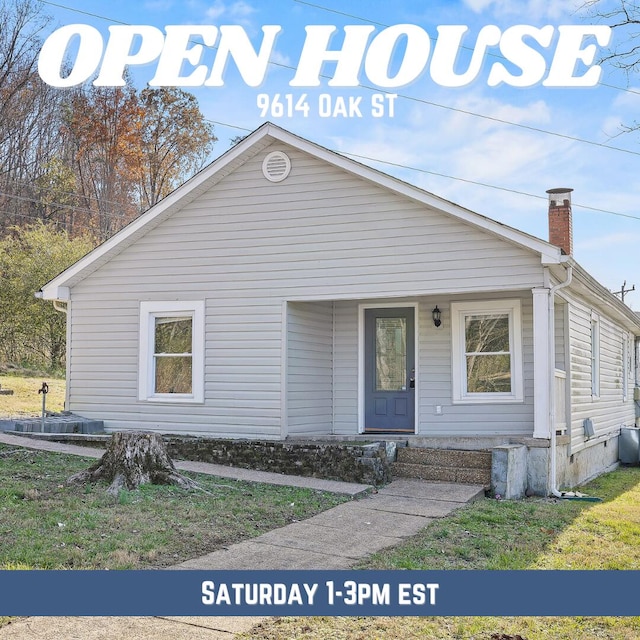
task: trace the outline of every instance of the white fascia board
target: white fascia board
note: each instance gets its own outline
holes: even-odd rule
[[[49,300],[64,300],[69,298],[61,297],[65,288],[68,296],[68,283],[82,277],[82,272],[86,270],[90,273],[90,268],[98,263],[105,262],[129,244],[134,237],[144,234],[146,228],[163,216],[177,210],[189,202],[188,197],[195,198],[201,188],[210,186],[209,181],[216,174],[222,174],[225,167],[231,165],[251,147],[255,145],[269,134],[269,125],[263,125],[234,147],[229,150],[166,197],[153,207],[134,220],[99,246],[72,265],[41,288],[41,298]]]
[[[277,141],[289,145],[348,172],[432,208],[443,212],[511,242],[540,254],[542,264],[558,264],[562,256],[559,248],[518,230],[466,209],[393,177],[318,145],[267,122],[221,156],[150,209],[41,288],[43,299],[62,299],[60,287],[68,287],[90,273],[101,264],[107,261],[161,219],[182,207],[197,196],[200,190],[212,186],[211,181],[215,175],[220,181],[226,174],[225,169],[235,169],[236,163],[245,161],[241,157],[254,147],[256,153],[262,140],[266,144]]]

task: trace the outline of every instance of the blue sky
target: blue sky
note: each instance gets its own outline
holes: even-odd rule
[[[133,3],[129,0],[62,0],[44,5],[57,26],[79,23],[94,25],[107,37],[110,23],[151,25],[160,28],[174,24],[242,26],[257,49],[262,39],[262,25],[281,25],[265,80],[259,87],[248,87],[231,64],[226,69],[223,86],[186,88],[197,96],[204,116],[214,122],[217,139],[214,157],[229,149],[231,138],[249,132],[268,120],[335,151],[353,155],[359,160],[466,207],[547,240],[546,189],[558,187],[573,187],[574,257],[610,290],[619,291],[624,280],[640,289],[640,134],[621,133],[624,125],[632,125],[640,110],[640,77],[629,77],[605,65],[599,85],[594,87],[546,87],[539,83],[531,87],[488,86],[487,78],[494,59],[487,57],[478,77],[464,87],[444,87],[430,78],[429,67],[414,82],[390,91],[397,94],[394,116],[373,117],[369,104],[374,90],[355,87],[331,87],[325,78],[319,88],[290,87],[302,49],[306,25],[335,25],[339,31],[331,46],[338,48],[343,26],[374,24],[373,38],[388,25],[410,24],[419,26],[435,39],[438,25],[464,25],[469,28],[465,44],[473,48],[478,31],[491,24],[504,30],[515,25],[554,26],[554,39],[548,49],[540,48],[549,64],[555,50],[558,25],[596,24],[595,18],[586,16],[579,0],[463,0],[450,2],[409,0],[388,1],[284,0],[151,0]],[[257,97],[291,94],[295,101],[305,93],[310,107],[307,118],[297,111],[290,117],[261,116]],[[329,94],[333,105],[361,96],[361,115],[319,117],[318,95]],[[146,83],[156,67],[136,69],[136,81]],[[640,311],[640,290],[627,295],[626,303]],[[460,73],[466,68],[465,52],[461,52]],[[326,64],[322,72],[331,75],[335,65]],[[363,68],[360,77],[362,84],[370,84]],[[614,34],[612,45],[624,42]]]

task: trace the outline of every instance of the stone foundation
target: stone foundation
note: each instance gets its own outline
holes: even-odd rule
[[[342,443],[294,442],[212,439],[192,437],[165,437],[170,458],[211,463],[292,475],[314,477],[381,486],[391,481],[390,465],[387,456],[384,442],[351,445]]]

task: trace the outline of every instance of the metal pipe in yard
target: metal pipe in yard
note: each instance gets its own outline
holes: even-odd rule
[[[46,396],[49,390],[47,383],[43,381],[41,388],[38,390],[38,394],[42,394],[42,405],[41,428],[41,432],[44,433],[45,429],[46,404]]]

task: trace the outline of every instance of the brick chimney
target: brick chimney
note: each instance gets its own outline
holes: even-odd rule
[[[549,196],[549,209],[548,213],[549,221],[549,242],[561,248],[563,254],[568,255],[572,255],[573,234],[572,229],[571,196],[572,188],[555,188],[546,191]]]

